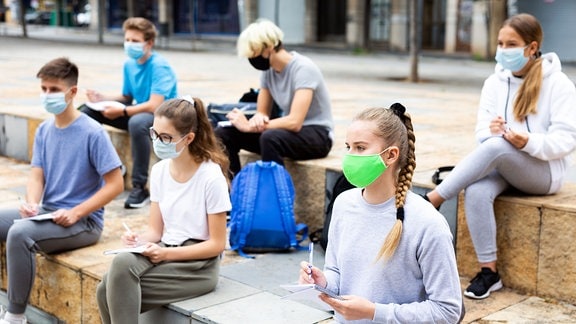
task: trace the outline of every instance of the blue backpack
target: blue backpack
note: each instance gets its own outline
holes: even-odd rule
[[[300,242],[306,238],[308,230],[306,224],[296,224],[294,214],[294,187],[290,176],[284,167],[274,162],[257,161],[248,164],[241,169],[232,182],[231,193],[232,206],[230,224],[230,243],[231,249],[237,251],[241,256],[248,257],[244,252],[265,252],[286,251],[292,248],[301,249]],[[299,239],[295,238],[298,232]]]

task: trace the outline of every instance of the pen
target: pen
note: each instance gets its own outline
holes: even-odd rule
[[[309,258],[308,267],[310,271],[309,272],[309,279],[312,279],[312,274],[313,258],[314,244],[312,241],[309,245]]]
[[[136,237],[135,236],[134,232],[132,231],[128,225],[124,222],[122,222],[123,226],[126,230],[128,232],[134,237],[135,244],[138,245],[138,238]]]
[[[133,234],[132,230],[130,229],[128,225],[124,222],[122,222],[123,226],[126,230],[128,232],[131,234]]]

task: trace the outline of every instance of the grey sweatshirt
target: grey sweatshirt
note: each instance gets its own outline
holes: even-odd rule
[[[405,208],[405,217],[400,244],[392,257],[388,260],[375,262],[378,253],[386,237],[396,220],[396,211],[394,198],[377,205],[368,204],[361,195],[361,189],[353,189],[340,194],[335,202],[331,222],[324,270],[328,284],[327,288],[342,295],[357,295],[376,303],[376,309],[373,321],[353,321],[353,323],[457,323],[462,310],[462,297],[451,232],[445,219],[431,204],[412,192],[408,193]],[[346,322],[340,315],[336,314],[338,322]]]

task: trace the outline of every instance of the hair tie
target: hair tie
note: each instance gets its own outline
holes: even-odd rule
[[[179,99],[181,99],[187,101],[192,104],[194,108],[196,108],[195,106],[195,102],[193,98],[192,99],[191,95],[182,95],[184,96],[180,96]]]
[[[405,122],[405,116],[404,116],[406,109],[402,104],[398,103],[395,103],[391,105],[390,108],[394,114],[398,116],[402,121],[403,122]]]
[[[402,222],[404,221],[404,209],[403,207],[399,207],[398,209],[397,207],[397,213],[396,218]]]

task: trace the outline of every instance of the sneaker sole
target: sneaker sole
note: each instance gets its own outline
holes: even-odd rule
[[[126,208],[124,209],[132,209],[141,208],[148,204],[149,200],[148,198],[143,201],[143,202],[136,204],[135,203],[129,204],[125,203],[124,207]]]
[[[502,288],[503,288],[502,282],[500,279],[499,281],[492,285],[484,295],[478,296],[473,293],[468,291],[464,291],[464,296],[474,299],[483,299],[487,298],[490,294],[491,292],[496,291]]]

